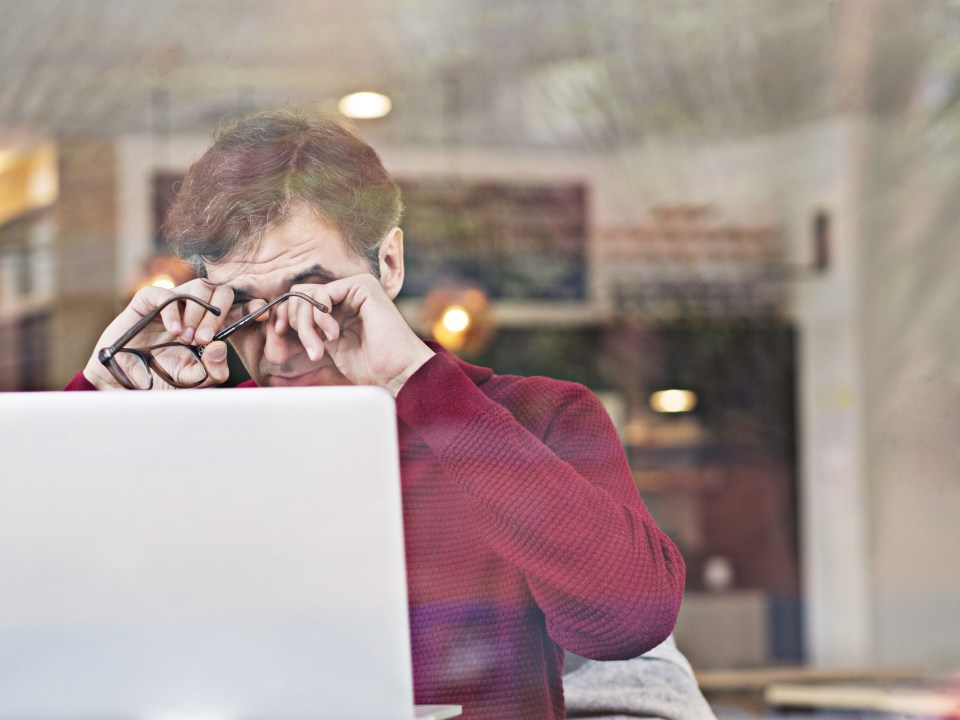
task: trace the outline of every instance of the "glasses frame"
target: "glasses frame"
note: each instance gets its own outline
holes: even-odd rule
[[[188,389],[200,385],[209,377],[201,361],[203,352],[206,346],[199,346],[178,342],[163,343],[142,348],[129,348],[123,347],[156,318],[167,305],[180,301],[194,301],[216,316],[220,316],[223,310],[190,294],[180,294],[169,297],[143,317],[111,345],[98,351],[98,359],[124,388],[131,390],[150,390],[153,386],[153,377],[155,372],[167,384],[179,389]],[[194,383],[185,384],[172,378],[160,365],[154,356],[153,351],[167,347],[180,347],[188,349],[196,358],[203,370],[203,377]],[[303,299],[322,312],[329,313],[330,308],[306,294],[298,291],[287,291],[253,312],[244,316],[214,335],[210,342],[227,339],[236,332],[245,327],[279,303],[293,297]],[[150,380],[148,388],[137,387],[126,375],[116,361],[115,357],[120,351],[137,356],[147,369]]]

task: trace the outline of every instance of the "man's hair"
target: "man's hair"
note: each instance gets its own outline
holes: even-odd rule
[[[266,229],[282,224],[293,210],[305,208],[338,231],[349,248],[367,260],[373,274],[379,276],[378,249],[387,232],[399,223],[402,208],[400,192],[373,149],[341,121],[328,117],[303,115],[290,111],[272,111],[245,116],[221,126],[215,133],[211,147],[191,166],[166,216],[163,234],[182,259],[192,265],[201,277],[206,276],[206,264],[231,259],[247,259],[257,252]]]

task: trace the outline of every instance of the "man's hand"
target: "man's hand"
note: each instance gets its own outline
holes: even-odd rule
[[[274,322],[279,333],[288,327],[296,332],[312,360],[318,360],[326,353],[350,382],[360,385],[377,385],[385,388],[395,396],[409,377],[435,353],[417,337],[407,324],[391,299],[374,276],[365,273],[319,285],[311,284],[295,285],[290,289],[307,294],[333,310],[329,313],[322,313],[305,301],[293,298],[278,308]]]
[[[194,279],[172,290],[149,286],[138,291],[128,305],[106,329],[98,341],[93,353],[83,371],[85,377],[100,390],[124,389],[98,358],[99,350],[111,345],[136,323],[173,295],[190,294],[219,308],[223,311],[219,317],[195,302],[172,302],[161,311],[159,316],[128,343],[126,347],[141,348],[179,340],[183,344],[207,345],[226,319],[233,300],[233,290],[225,286],[215,286],[202,279]],[[209,344],[202,357],[202,362],[209,376],[198,388],[223,383],[228,376],[226,344],[222,342]],[[153,389],[172,389],[155,375]]]

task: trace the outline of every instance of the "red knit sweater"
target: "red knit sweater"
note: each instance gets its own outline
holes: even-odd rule
[[[617,435],[598,399],[580,385],[535,377],[499,376],[440,351],[406,382],[397,399],[415,696],[418,704],[463,704],[465,718],[511,718],[534,720],[565,717],[561,681],[563,649],[598,660],[634,657],[659,644],[673,629],[684,585],[684,563],[674,544],[658,529],[638,495]],[[67,389],[93,389],[79,372]]]

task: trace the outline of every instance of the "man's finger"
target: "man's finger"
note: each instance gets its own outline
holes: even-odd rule
[[[185,342],[189,343],[194,341],[196,333],[204,317],[208,312],[203,306],[198,303],[187,300],[184,304],[183,317],[183,332],[180,338]],[[189,294],[209,303],[213,290],[212,286],[203,279],[195,279],[183,284],[174,290],[179,294]]]
[[[211,343],[204,349],[201,361],[206,369],[209,378],[205,384],[221,384],[227,380],[229,376],[229,369],[227,359],[227,347],[225,342],[221,341],[216,341]]]
[[[307,324],[315,327],[323,341],[333,341],[339,336],[339,326],[329,310],[333,305],[326,286],[311,285],[293,286],[290,290],[307,294],[327,309],[325,311],[300,298],[292,298],[288,301],[290,322],[299,333]]]
[[[294,298],[289,301],[292,305],[295,301],[297,305],[289,310],[289,318],[292,328],[297,331],[300,341],[311,360],[315,361],[321,358],[324,353],[323,341],[318,332],[313,320],[313,306],[305,301]]]
[[[199,344],[208,343],[222,325],[227,313],[233,302],[233,289],[225,285],[216,286],[208,302],[222,310],[221,315],[218,316],[207,310],[197,326],[194,341]]]
[[[129,308],[142,317],[153,311],[171,297],[174,293],[167,289],[153,286],[148,286],[139,290],[130,301]],[[166,305],[160,312],[160,318],[165,330],[175,337],[179,336],[182,330],[181,318],[178,303],[173,302]]]

